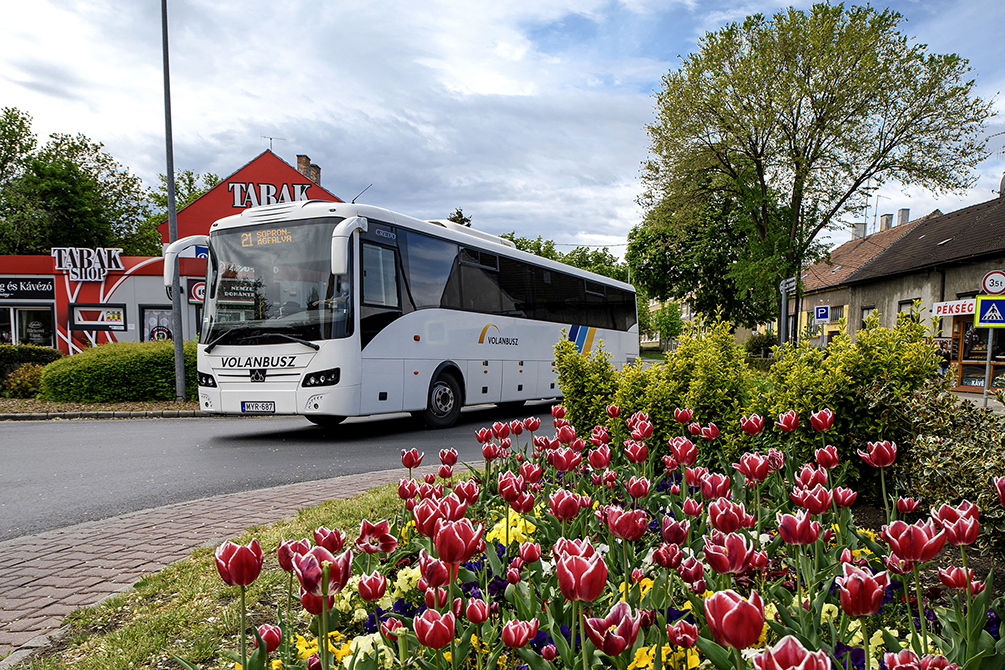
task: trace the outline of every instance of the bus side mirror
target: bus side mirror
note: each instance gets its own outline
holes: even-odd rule
[[[347,273],[349,265],[348,252],[348,241],[355,230],[367,231],[368,223],[365,218],[356,216],[345,219],[337,225],[333,231],[331,241],[331,271],[333,275],[343,275]]]

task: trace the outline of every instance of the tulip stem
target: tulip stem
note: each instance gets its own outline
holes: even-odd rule
[[[740,649],[734,647],[734,653],[736,665],[737,670],[745,670],[744,662],[743,662]],[[686,655],[685,657],[685,666],[686,664]]]
[[[292,630],[291,614],[292,610],[292,600],[293,570],[289,574],[287,597],[286,630],[282,631],[283,635],[284,651],[283,660],[287,665],[291,664],[290,647],[291,644]]]
[[[966,584],[964,588],[967,602],[966,618],[961,617],[960,620],[965,621],[966,631],[966,638],[969,645],[971,632],[969,625],[973,600],[973,595],[971,591],[971,580],[970,573],[968,569],[968,565],[966,549],[966,545],[960,545],[963,569],[966,580]]]
[[[240,585],[240,602],[241,606],[240,627],[240,646],[242,661],[242,668],[247,668],[246,640],[246,598],[245,594],[246,588],[244,585]]]
[[[887,520],[887,524],[892,522],[889,502],[886,491],[885,480],[885,468],[880,468],[881,478],[882,496],[883,494],[884,507],[886,514]]]
[[[329,670],[328,657],[328,599],[329,579],[331,563],[323,560],[322,565],[322,578],[321,582],[322,592],[322,610],[321,619],[319,623],[320,640],[318,646],[322,670]]]
[[[928,653],[927,636],[927,632],[925,622],[924,610],[920,585],[919,569],[916,562],[913,568],[913,572],[916,590],[917,603],[922,639],[922,647],[919,651],[919,656]]]
[[[626,539],[622,539],[624,572],[623,576],[624,586],[624,599],[627,603],[629,599],[629,583],[628,560],[628,548]]]
[[[864,661],[865,670],[871,670],[870,650],[869,646],[870,640],[867,624],[867,617],[863,616],[859,617],[861,632],[862,630],[863,638]]]

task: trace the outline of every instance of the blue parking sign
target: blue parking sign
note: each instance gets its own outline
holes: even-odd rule
[[[817,305],[814,309],[814,318],[817,323],[824,322],[830,322],[830,305]]]

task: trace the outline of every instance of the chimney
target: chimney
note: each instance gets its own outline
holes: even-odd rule
[[[310,180],[319,185],[320,185],[321,181],[321,169],[318,165],[311,163],[309,166],[307,175]]]
[[[853,239],[860,239],[866,237],[866,230],[867,224],[864,222],[854,224]]]
[[[320,185],[321,175],[321,170],[319,166],[311,163],[309,156],[305,155],[297,155],[297,171],[315,183]]]
[[[905,224],[909,221],[909,214],[910,210],[907,208],[903,208],[898,210],[897,215],[897,220],[896,225],[899,226]]]
[[[879,230],[882,231],[888,230],[892,227],[893,215],[891,214],[885,214],[880,216],[880,226]]]

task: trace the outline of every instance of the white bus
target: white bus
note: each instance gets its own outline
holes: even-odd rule
[[[585,353],[602,341],[618,367],[638,357],[639,347],[635,292],[631,285],[519,251],[510,241],[449,222],[427,222],[366,205],[308,201],[251,208],[213,223],[208,236],[189,236],[170,245],[165,254],[165,284],[171,286],[179,252],[194,245],[208,246],[207,276],[198,357],[199,402],[202,412],[241,415],[300,414],[318,425],[335,425],[347,417],[410,411],[435,428],[455,424],[462,406],[489,403],[520,405],[527,400],[560,397],[552,349],[563,333]]]

